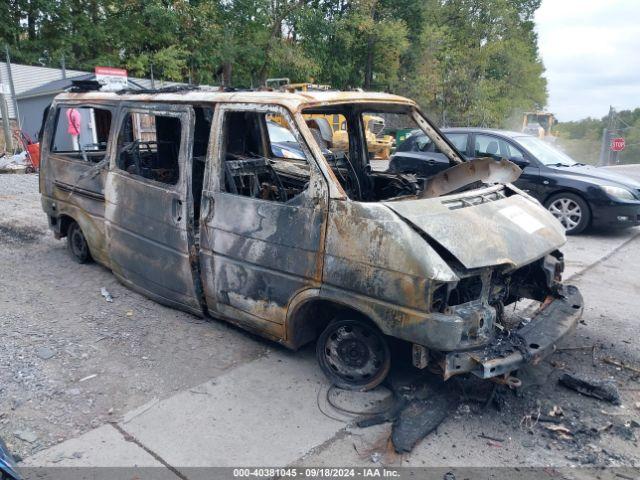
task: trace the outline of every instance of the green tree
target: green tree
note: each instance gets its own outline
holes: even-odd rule
[[[57,66],[64,55],[68,67],[91,70],[95,65],[124,66],[135,76],[150,76],[152,69],[156,78],[240,87],[263,86],[267,77],[288,77],[294,82],[314,81],[342,89],[359,88],[388,91],[414,97],[441,125],[466,125],[503,126],[526,110],[545,105],[547,96],[543,65],[539,58],[533,16],[541,0],[9,0],[0,6],[2,40],[10,45],[14,61]]]

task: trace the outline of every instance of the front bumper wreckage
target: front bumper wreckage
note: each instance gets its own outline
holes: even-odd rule
[[[481,349],[445,353],[443,360],[444,379],[448,379],[452,376],[465,373],[470,373],[485,379],[507,374],[520,368],[526,364],[536,365],[543,359],[556,350],[556,345],[561,339],[574,330],[583,312],[584,305],[581,293],[575,286],[564,286],[558,296],[545,303],[534,313],[529,322],[516,330],[512,330],[507,334],[496,337],[493,342]]]

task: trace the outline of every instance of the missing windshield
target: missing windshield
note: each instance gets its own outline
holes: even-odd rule
[[[405,105],[362,105],[345,104],[304,110],[303,117],[319,148],[349,199],[364,201],[377,201],[416,196],[424,189],[424,180],[430,176],[426,173],[409,167],[405,170],[394,170],[393,159],[401,145],[418,137],[426,140],[423,148],[431,153],[446,169],[460,161],[459,156],[455,162],[449,157],[454,151],[448,143],[439,136],[432,135],[435,131],[414,109]],[[424,128],[424,124],[430,129],[429,134]]]

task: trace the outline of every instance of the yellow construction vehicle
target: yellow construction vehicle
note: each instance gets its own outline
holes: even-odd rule
[[[363,118],[368,151],[373,159],[389,159],[393,145],[394,136],[389,135],[382,135],[385,125],[384,118],[370,114],[364,114]],[[340,115],[308,114],[304,115],[312,129],[323,130],[323,123],[328,123],[332,132],[331,139],[325,137],[328,149],[349,152],[347,125],[345,117]],[[266,87],[288,92],[327,91],[332,90],[329,85],[309,83],[290,83],[289,78],[279,78],[267,79]],[[323,119],[323,122],[312,122],[313,119]]]
[[[525,112],[523,116],[523,123],[522,132],[536,136],[541,139],[550,139],[554,137],[552,130],[553,125],[557,124],[557,121],[553,113],[542,111],[534,111],[532,112]]]

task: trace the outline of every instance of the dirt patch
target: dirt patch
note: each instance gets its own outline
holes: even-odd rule
[[[36,241],[46,233],[38,228],[3,224],[0,224],[0,243],[4,243],[14,245],[22,245],[32,243]]]

